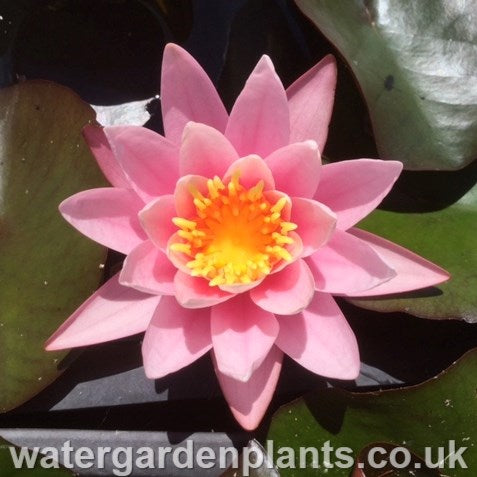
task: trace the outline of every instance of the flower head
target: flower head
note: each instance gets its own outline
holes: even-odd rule
[[[337,71],[332,57],[327,57],[285,90],[266,55],[260,60],[228,115],[208,76],[188,53],[176,45],[168,45],[163,56],[161,96],[165,137],[141,127],[85,128],[85,137],[104,173],[114,187],[84,191],[65,200],[59,209],[68,222],[92,239],[126,255],[122,270],[95,293],[49,338],[47,349],[60,349],[102,342],[145,331],[143,354],[145,372],[149,378],[160,378],[189,364],[211,350],[218,379],[234,416],[244,428],[254,429],[263,417],[276,386],[284,353],[316,374],[339,379],[353,379],[358,375],[360,362],[356,338],[331,295],[368,296],[395,293],[434,285],[449,278],[445,271],[409,251],[353,226],[373,210],[388,192],[403,168],[400,162],[365,159],[322,165],[320,159],[331,113]]]

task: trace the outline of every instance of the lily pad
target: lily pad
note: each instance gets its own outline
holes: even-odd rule
[[[427,169],[446,170],[460,168],[477,158],[477,57],[476,53],[477,24],[474,20],[477,13],[476,2],[456,2],[452,0],[436,0],[432,2],[389,0],[348,1],[344,0],[295,0],[298,6],[345,57],[359,83],[368,105],[379,152],[382,158],[401,160],[409,170]]]
[[[413,453],[427,458],[426,463],[431,467],[442,461],[442,468],[437,469],[443,474],[457,477],[475,475],[477,470],[477,454],[473,449],[477,442],[477,405],[475,381],[477,370],[477,350],[472,350],[436,378],[410,388],[367,393],[353,393],[337,388],[322,389],[311,393],[281,408],[273,417],[267,438],[273,441],[274,459],[282,476],[307,476],[348,477],[357,452],[373,442],[385,442],[410,449]],[[318,454],[314,464],[312,452],[306,454],[300,469],[300,448],[317,447]],[[328,452],[322,451],[323,447],[334,448]],[[286,446],[294,452],[283,452]],[[285,455],[294,459],[284,460]]]
[[[20,467],[16,466],[11,453],[19,457],[22,451],[23,450],[0,438],[0,467],[2,477],[64,477],[73,476],[74,474],[55,462],[49,456],[33,451],[29,452],[31,456],[37,455],[37,462],[29,468],[26,463]],[[46,459],[42,462],[47,465],[41,466],[42,459]]]
[[[82,138],[81,131],[85,124],[94,120],[94,111],[70,90],[47,82],[33,81],[0,90],[0,304],[0,411],[6,411],[26,401],[52,382],[58,374],[59,363],[64,354],[45,352],[43,348],[46,339],[90,293],[96,289],[102,277],[100,265],[105,259],[106,250],[81,236],[64,221],[58,211],[58,203],[75,192],[105,184],[97,166]]]
[[[475,163],[461,171],[450,173],[427,173],[418,181],[416,175],[425,173],[407,173],[413,176],[413,181],[408,180],[407,189],[397,190],[391,198],[401,209],[408,208],[407,212],[384,210],[376,210],[360,223],[359,227],[374,233],[406,247],[449,271],[452,277],[449,281],[435,288],[408,293],[378,297],[373,299],[363,298],[350,300],[357,306],[378,311],[403,311],[423,318],[440,319],[461,319],[472,323],[477,322],[477,199],[477,164]],[[463,178],[474,185],[466,184],[467,192],[454,202],[446,206],[439,202],[456,194],[459,188],[462,195]],[[444,207],[436,210],[415,211],[427,207]],[[420,189],[427,188],[428,197],[424,197]],[[447,191],[443,190],[442,184],[448,184]]]

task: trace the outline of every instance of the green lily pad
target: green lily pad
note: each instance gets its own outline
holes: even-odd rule
[[[439,376],[420,385],[409,388],[367,393],[353,393],[337,388],[326,388],[309,394],[279,409],[272,419],[267,438],[273,441],[274,461],[283,477],[292,476],[308,476],[348,477],[357,453],[373,442],[385,442],[399,446],[404,446],[417,455],[428,457],[427,464],[436,464],[443,459],[443,468],[437,469],[443,474],[454,477],[467,477],[477,473],[477,454],[473,448],[477,443],[477,406],[475,377],[477,373],[477,350],[472,350]],[[300,468],[300,448],[318,448],[317,458],[313,467],[313,452],[307,453]],[[334,449],[327,452],[320,450],[325,447]],[[293,452],[285,451],[285,447],[291,448]],[[289,468],[295,463],[296,468]],[[376,454],[377,460],[382,456]],[[291,456],[295,459],[285,459]]]
[[[477,90],[476,86],[477,56],[475,52],[477,33],[477,23],[471,20],[477,13],[476,2],[456,2],[452,0],[436,0],[432,2],[389,0],[348,1],[344,0],[295,0],[299,7],[343,54],[359,83],[368,105],[379,152],[382,158],[401,160],[408,169],[431,169],[446,170],[460,168],[477,158]]]
[[[20,458],[21,449],[6,441],[0,438],[0,467],[2,477],[64,477],[73,476],[74,474],[58,464],[50,458],[51,456],[41,454],[34,451],[29,451],[30,456],[37,456],[37,460],[35,464],[29,468],[26,462],[20,468],[16,467],[12,454]],[[44,464],[42,467],[42,459]],[[25,452],[26,448],[22,451]]]
[[[399,244],[432,261],[447,270],[451,275],[451,280],[434,288],[414,292],[382,297],[350,300],[357,306],[378,311],[403,311],[420,317],[434,319],[461,319],[472,323],[477,321],[477,188],[477,164],[473,164],[464,170],[450,173],[408,173],[413,180],[407,180],[406,188],[397,189],[391,198],[402,209],[408,208],[413,213],[385,210],[376,210],[357,225],[360,227]],[[464,179],[475,185],[465,184],[468,191],[459,199],[449,205],[439,204],[443,200],[448,199],[460,189],[461,195]],[[415,211],[432,205],[444,208],[421,212]],[[443,191],[443,184],[448,184],[447,191]],[[425,198],[422,189],[427,189]],[[419,174],[425,175],[418,181]]]
[[[36,394],[56,378],[60,360],[65,354],[45,352],[43,348],[45,340],[98,285],[102,276],[100,264],[104,262],[106,249],[83,237],[64,221],[58,211],[58,204],[67,197],[81,190],[104,185],[104,180],[81,135],[82,126],[94,120],[94,111],[70,90],[48,82],[34,81],[21,84],[0,90],[0,304],[0,412],[16,407]]]

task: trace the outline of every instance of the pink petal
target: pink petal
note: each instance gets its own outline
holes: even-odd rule
[[[314,198],[330,207],[338,215],[337,227],[344,231],[355,224],[376,208],[389,191],[402,170],[402,163],[395,161],[383,161],[371,159],[358,159],[328,164],[322,167],[321,180]]]
[[[188,121],[194,121],[206,124],[224,133],[227,122],[228,116],[224,106],[213,84],[205,72],[192,56],[183,49],[174,44],[168,44],[165,48],[163,57],[161,77],[161,104],[163,121],[166,137],[175,143],[179,143],[181,139],[183,130]]]
[[[359,351],[355,336],[338,306],[330,294],[316,293],[309,307],[298,315],[290,316],[277,316],[280,327],[280,332],[276,341],[276,345],[298,363],[313,372],[325,377],[352,380],[358,376],[360,367]]]
[[[367,243],[348,233],[337,229],[328,244],[309,257],[307,261],[315,280],[315,288],[320,291],[335,294],[353,295],[358,292],[370,289],[395,277],[396,273]]]
[[[337,74],[336,61],[332,55],[328,55],[312,68],[295,81],[287,90],[291,129],[290,142],[297,142],[312,139],[317,142],[319,150],[323,152],[328,132],[328,127],[332,113]]]
[[[177,182],[176,187],[174,192],[176,213],[178,217],[187,218],[192,218],[197,217],[197,209],[193,202],[194,198],[191,192],[194,188],[205,196],[208,194],[207,181],[206,177],[194,175],[188,175],[180,178]]]
[[[164,195],[149,204],[139,212],[139,218],[143,228],[153,243],[162,250],[165,251],[170,237],[178,230],[171,220],[176,216],[175,200],[173,195]]]
[[[216,175],[222,177],[230,165],[239,158],[238,154],[225,136],[215,129],[204,124],[190,122],[185,126],[180,152],[180,175],[194,174],[212,178]]]
[[[103,128],[113,152],[137,193],[147,202],[159,196],[172,193],[179,175],[178,146],[156,133],[143,127],[135,126],[115,126]]]
[[[132,190],[112,188],[99,188],[80,192],[66,199],[60,204],[59,209],[64,218],[79,231],[93,240],[109,248],[126,254],[147,238],[141,227],[137,216],[138,212],[144,205],[140,199]]]
[[[142,352],[146,376],[151,379],[158,379],[189,365],[210,350],[212,346],[210,328],[210,309],[190,310],[181,307],[173,297],[163,297],[156,310],[145,334],[142,348]]]
[[[244,429],[249,430],[253,430],[258,426],[266,411],[273,396],[281,370],[283,353],[274,345],[261,365],[253,374],[247,382],[236,380],[220,372],[217,367],[217,361],[213,352],[215,370],[222,390],[230,408],[235,418]]]
[[[238,97],[232,109],[225,133],[235,147],[240,156],[251,154],[257,154],[264,158],[277,149],[289,143],[290,128],[288,108],[286,94],[282,84],[275,72],[273,64],[268,56],[263,56],[260,60],[248,79],[243,90]]]
[[[130,188],[131,186],[128,179],[114,156],[102,127],[88,125],[83,128],[83,135],[95,158],[101,170],[107,179],[114,187],[123,188]]]
[[[176,272],[175,280],[176,298],[181,306],[192,309],[208,307],[216,305],[232,298],[234,295],[223,291],[215,286],[209,286],[208,281],[199,277],[193,277],[180,270]]]
[[[306,308],[312,299],[315,292],[314,287],[314,281],[311,272],[305,262],[301,259],[292,263],[279,272],[268,276],[261,284],[250,292],[250,296],[254,303],[263,309],[272,313],[286,315],[295,314]]]
[[[240,174],[240,184],[248,189],[256,185],[260,180],[264,180],[264,190],[267,191],[275,188],[275,182],[271,171],[264,161],[258,155],[249,155],[234,162],[227,170],[223,178],[224,183],[228,183],[233,174],[238,171]]]
[[[177,270],[164,253],[154,246],[152,242],[148,240],[135,247],[125,259],[119,280],[120,284],[131,287],[146,293],[171,295],[174,294],[174,277]]]
[[[222,373],[240,381],[248,381],[254,372],[263,362],[273,345],[279,330],[277,321],[274,315],[256,306],[250,299],[247,294],[241,294],[231,300],[213,307],[211,313],[211,327],[212,341],[218,369]]]
[[[362,297],[397,293],[430,287],[445,282],[450,278],[450,274],[441,268],[431,262],[396,244],[373,234],[359,229],[353,228],[350,232],[368,245],[391,267],[395,270],[396,276],[390,280],[375,287],[352,295]]]
[[[158,304],[161,297],[156,295],[148,295],[127,287],[121,286],[118,282],[119,273],[109,280],[80,306],[60,327],[48,340],[46,344],[46,350],[56,350],[89,345],[113,340],[143,332],[147,327]]]
[[[274,177],[276,189],[284,192],[291,196],[295,196],[311,198],[316,191],[319,180],[321,165],[321,159],[317,144],[313,141],[308,141],[304,142],[291,144],[275,151],[265,159],[266,164],[268,165]]]
[[[239,283],[227,285],[218,285],[220,289],[221,289],[230,293],[236,294],[243,293],[250,290],[254,288],[261,283],[262,283],[263,279],[263,278],[259,279],[249,283],[243,284],[245,283]]]
[[[303,249],[302,256],[306,256],[310,255],[327,243],[335,230],[336,224],[336,215],[326,206],[310,199],[293,197],[292,201],[291,216],[290,221],[298,226],[296,230],[303,243]]]

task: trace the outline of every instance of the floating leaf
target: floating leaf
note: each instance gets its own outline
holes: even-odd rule
[[[58,211],[58,203],[75,192],[104,184],[99,171],[81,136],[81,127],[94,119],[94,111],[67,88],[35,80],[0,90],[0,263],[0,411],[6,411],[26,401],[54,380],[58,373],[59,360],[63,354],[45,352],[43,348],[45,340],[98,285],[102,275],[100,264],[105,260],[105,249],[81,236],[64,221]]]
[[[420,317],[436,319],[462,319],[472,323],[477,321],[477,191],[476,179],[477,173],[477,162],[462,171],[447,173],[427,173],[418,181],[408,181],[407,190],[397,191],[393,199],[402,208],[408,205],[410,210],[425,206],[444,207],[437,210],[408,213],[383,210],[376,210],[360,223],[360,227],[402,245],[441,266],[451,273],[451,279],[437,288],[390,296],[384,296],[371,299],[352,299],[353,303],[364,308],[380,311],[403,311]],[[475,185],[465,184],[469,190],[462,197],[450,205],[439,204],[442,200],[457,193],[459,188],[462,195],[463,179]],[[428,197],[424,198],[421,190],[426,188]],[[409,173],[415,180],[420,173]],[[447,191],[443,190],[442,184],[448,184]]]
[[[66,477],[75,475],[55,462],[47,455],[43,455],[34,451],[31,451],[30,456],[37,455],[37,462],[30,468],[26,465],[24,465],[20,468],[16,466],[13,458],[12,453],[16,456],[20,456],[21,451],[23,450],[6,441],[0,438],[0,467],[2,477]],[[43,463],[47,465],[42,466],[42,459],[45,459]],[[22,451],[25,452],[26,448]]]
[[[389,0],[348,1],[344,0],[295,0],[299,7],[343,54],[357,78],[368,105],[378,148],[381,158],[402,160],[408,169],[454,169],[463,167],[477,157],[477,59],[476,50],[477,24],[474,20],[477,13],[477,4],[473,2],[456,2],[452,0],[436,0],[432,2]]]
[[[274,460],[282,476],[310,476],[349,477],[354,454],[371,442],[386,442],[399,446],[404,445],[417,455],[423,456],[430,467],[443,460],[441,473],[455,477],[475,475],[477,470],[477,453],[472,450],[477,442],[477,406],[475,377],[477,373],[477,350],[472,350],[436,378],[410,388],[368,393],[353,393],[336,388],[323,389],[309,394],[281,408],[273,417],[267,439],[272,440],[275,451]],[[278,449],[286,447],[292,448],[294,459],[280,466]],[[313,453],[307,453],[300,469],[300,448],[313,447],[319,451],[313,467]],[[332,467],[325,465],[325,452],[319,450],[327,443],[331,450],[328,462]],[[336,454],[337,448],[342,448],[341,455]],[[291,468],[289,464],[296,464],[296,469]]]

